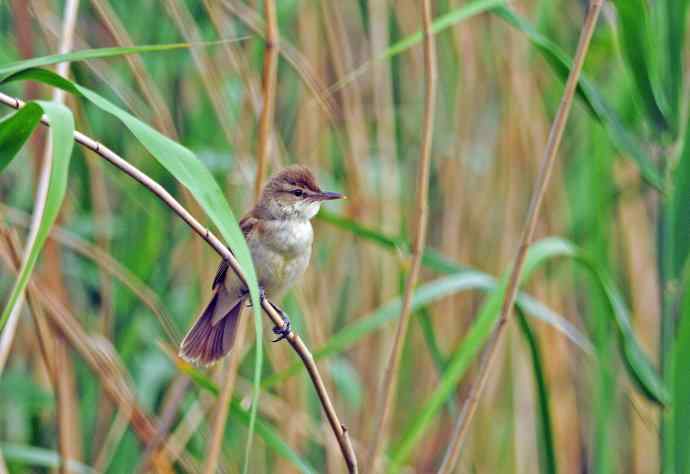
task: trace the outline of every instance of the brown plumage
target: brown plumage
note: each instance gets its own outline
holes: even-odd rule
[[[310,220],[317,212],[322,201],[343,198],[339,193],[322,192],[311,172],[304,166],[290,166],[271,178],[263,189],[258,203],[240,222],[240,227],[249,247],[259,282],[266,296],[273,300],[278,300],[291,285],[302,275],[308,264],[313,236]],[[230,351],[235,339],[237,322],[248,299],[247,291],[232,271],[228,271],[228,263],[222,260],[212,284],[213,296],[181,343],[180,356],[191,362],[204,365],[212,364]]]

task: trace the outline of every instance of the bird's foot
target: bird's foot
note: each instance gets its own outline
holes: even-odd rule
[[[291,331],[291,323],[289,318],[287,314],[281,309],[273,305],[273,306],[277,311],[280,315],[283,320],[282,326],[275,326],[272,330],[274,334],[278,336],[273,342],[278,342],[286,338],[290,335]]]

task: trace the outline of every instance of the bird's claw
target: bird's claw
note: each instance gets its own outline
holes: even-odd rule
[[[283,319],[283,326],[275,326],[272,330],[274,334],[279,336],[271,342],[278,342],[282,340],[287,338],[291,332],[291,323],[287,315],[281,310],[281,315]]]

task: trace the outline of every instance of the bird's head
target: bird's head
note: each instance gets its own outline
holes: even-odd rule
[[[284,169],[272,177],[265,186],[262,192],[259,205],[263,212],[267,213],[267,217],[275,219],[303,219],[307,220],[313,218],[318,212],[321,202],[325,201],[346,198],[340,193],[322,191],[310,170],[304,166],[294,165]]]

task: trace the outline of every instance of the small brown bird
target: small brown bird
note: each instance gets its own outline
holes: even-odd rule
[[[240,227],[247,241],[252,257],[262,294],[272,300],[278,300],[304,272],[309,262],[313,237],[313,229],[310,221],[317,213],[322,201],[345,198],[342,194],[322,191],[308,168],[301,166],[290,166],[272,177],[263,189],[258,204],[240,220]],[[238,319],[249,300],[248,291],[232,271],[228,272],[228,261],[222,260],[212,284],[213,296],[181,343],[180,356],[188,361],[203,365],[210,365],[227,354],[233,345]],[[282,327],[274,327],[273,332],[279,336],[276,341],[283,339],[290,333],[290,324],[286,314],[276,307],[286,321]]]

